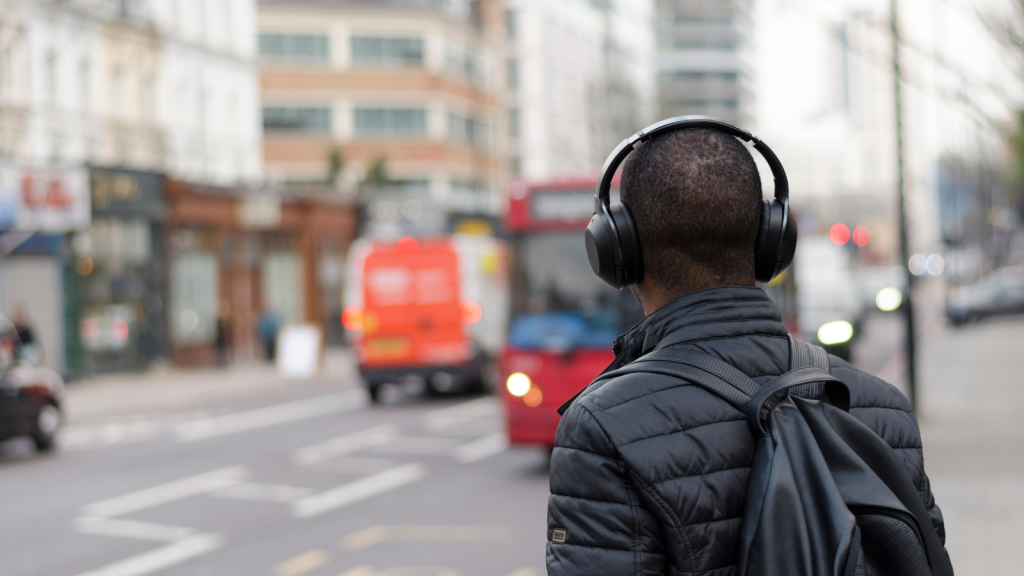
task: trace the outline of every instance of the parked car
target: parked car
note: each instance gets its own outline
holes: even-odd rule
[[[64,394],[64,380],[54,371],[34,366],[26,362],[17,360],[18,354],[17,336],[11,331],[0,336],[0,442],[18,436],[30,436],[39,452],[48,451],[53,448],[56,434],[62,421],[62,402]]]
[[[999,268],[986,275],[971,285],[962,287],[953,292],[948,300],[946,312],[947,317],[952,324],[959,325],[977,321],[985,317],[1002,314],[1024,313],[1024,265]]]

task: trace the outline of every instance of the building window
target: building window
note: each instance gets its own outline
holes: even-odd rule
[[[179,255],[173,260],[171,268],[171,334],[175,343],[183,345],[208,343],[212,341],[215,335],[219,288],[217,258],[215,254],[207,252],[193,252]]]
[[[330,109],[326,108],[298,107],[263,107],[263,127],[265,132],[296,132],[326,134],[330,132],[331,118]]]
[[[355,65],[406,66],[418,66],[423,64],[424,55],[423,40],[419,38],[377,37],[356,36],[352,38],[352,60]]]
[[[359,136],[426,136],[426,111],[422,109],[394,109],[358,108],[355,111],[355,133]]]
[[[685,81],[708,81],[735,82],[738,78],[737,72],[718,72],[696,71],[673,71],[660,73],[662,81],[670,80]]]
[[[520,112],[518,108],[509,108],[509,136],[512,138],[518,138],[520,135]]]
[[[57,82],[57,57],[55,52],[51,50],[47,53],[45,63],[45,86],[47,101],[52,104],[56,104],[58,91]]]
[[[295,35],[260,33],[259,38],[259,52],[261,57],[268,60],[311,62],[327,62],[329,58],[329,38],[324,35]]]
[[[111,70],[110,91],[111,99],[110,103],[111,107],[110,112],[111,116],[119,116],[123,115],[123,76],[121,67],[118,65],[114,65]]]
[[[515,39],[517,35],[517,14],[515,10],[509,9],[506,12],[506,28],[507,38],[510,40]]]
[[[88,59],[83,58],[80,63],[79,68],[79,89],[81,110],[87,112],[91,111],[91,82],[90,78],[91,72],[90,64]]]
[[[490,141],[490,127],[473,115],[465,116],[455,113],[450,113],[448,117],[448,130],[451,141],[481,149],[488,149]]]
[[[517,89],[519,86],[518,61],[514,58],[509,58],[507,61],[507,69],[508,87],[513,90]]]

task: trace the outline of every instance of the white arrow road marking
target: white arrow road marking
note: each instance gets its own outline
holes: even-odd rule
[[[284,503],[290,503],[312,494],[313,490],[309,488],[283,485],[248,483],[242,482],[210,493],[211,496],[231,499],[261,501]]]
[[[211,533],[195,535],[166,545],[156,549],[112,563],[100,568],[79,574],[78,576],[141,576],[159,571],[211,552],[220,548],[224,545],[224,539],[221,534]]]
[[[417,437],[405,437],[395,438],[393,442],[375,448],[375,452],[394,454],[419,455],[452,455],[458,444],[458,440],[449,438],[421,436]]]
[[[365,391],[361,390],[352,390],[346,392],[274,405],[256,409],[201,419],[177,425],[174,429],[175,437],[182,442],[195,441],[331,414],[353,410],[365,406],[368,402]]]
[[[456,460],[463,463],[474,462],[500,453],[507,449],[508,445],[508,439],[504,432],[499,432],[467,443],[460,446],[455,450],[454,456]]]
[[[387,541],[430,542],[500,542],[507,541],[509,537],[507,529],[499,526],[463,526],[441,525],[409,525],[381,526],[370,527],[345,537],[341,541],[342,548],[349,553],[362,550]]]
[[[232,466],[193,476],[96,502],[83,507],[83,515],[95,517],[113,517],[182,499],[192,496],[221,489],[243,480],[248,475],[248,469],[243,466]]]
[[[305,466],[320,463],[335,457],[347,455],[364,449],[379,446],[393,440],[397,431],[397,426],[388,424],[337,437],[324,442],[297,449],[293,458],[297,466]]]
[[[437,430],[483,418],[498,416],[499,406],[494,397],[485,397],[427,413],[424,417],[424,426],[429,430]]]
[[[292,516],[299,518],[309,518],[420,480],[426,475],[426,468],[420,463],[411,463],[392,468],[311,496],[302,499],[292,504]]]
[[[197,532],[192,528],[165,525],[139,521],[92,517],[80,517],[75,520],[76,529],[79,533],[162,542],[173,542],[191,536]]]

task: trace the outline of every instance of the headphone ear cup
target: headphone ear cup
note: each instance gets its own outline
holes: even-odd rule
[[[643,259],[637,226],[627,206],[620,202],[610,208],[610,213],[615,223],[622,254],[622,286],[637,285],[643,278]]]
[[[762,282],[769,282],[788,267],[794,258],[798,232],[795,220],[788,212],[787,204],[776,200],[763,200],[760,222],[755,250],[755,278]]]
[[[758,281],[765,282],[770,281],[774,274],[774,266],[775,262],[774,253],[774,249],[768,249],[768,238],[771,226],[772,214],[772,200],[763,199],[761,207],[759,224],[755,246],[755,277]],[[766,255],[766,251],[771,253]]]
[[[585,241],[588,258],[593,271],[602,280],[616,288],[621,288],[621,268],[617,269],[614,255],[616,251],[612,243],[617,241],[603,214],[594,214],[585,232]]]

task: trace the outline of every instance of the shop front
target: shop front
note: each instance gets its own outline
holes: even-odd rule
[[[69,261],[67,292],[68,316],[76,330],[69,332],[69,368],[73,374],[90,374],[143,369],[156,360],[167,356],[165,315],[166,297],[166,262],[164,244],[167,206],[163,196],[164,178],[161,174],[120,169],[93,167],[89,174],[92,209],[92,221],[89,229],[73,236]]]
[[[67,234],[88,228],[90,219],[90,205],[88,175],[85,169],[66,167],[35,167],[0,165],[0,313],[28,326],[34,339],[30,361],[65,374],[69,366],[67,335],[71,326],[64,307],[66,275],[65,265],[68,248]]]
[[[335,332],[339,338],[343,257],[356,232],[355,211],[347,205],[332,201],[328,196],[317,194],[284,197],[260,192],[193,185],[171,180],[166,187],[171,209],[168,249],[170,266],[169,327],[171,357],[176,364],[190,366],[259,359],[267,356],[266,336],[272,328],[297,323],[312,323],[320,326],[329,341]]]

